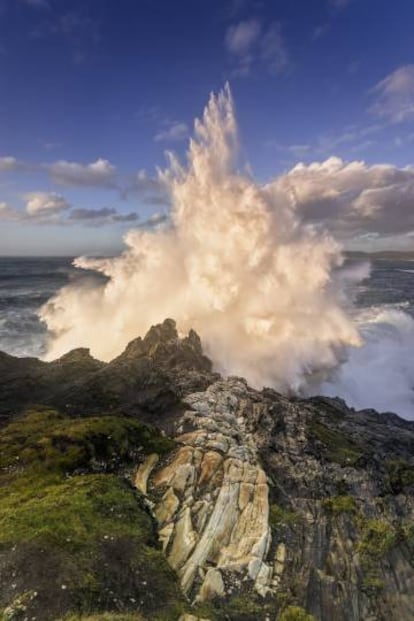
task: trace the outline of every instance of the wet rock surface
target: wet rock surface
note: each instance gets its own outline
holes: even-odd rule
[[[98,457],[92,459],[92,472],[126,477],[138,490],[158,544],[148,543],[162,551],[181,588],[180,611],[171,603],[167,619],[254,620],[299,619],[327,621],[410,621],[414,616],[414,424],[389,413],[379,414],[371,410],[356,412],[339,399],[315,398],[309,399],[287,398],[272,390],[253,391],[242,378],[222,378],[214,373],[194,331],[181,340],[171,319],[132,342],[121,356],[107,364],[94,360],[86,350],[77,350],[50,364],[0,355],[0,407],[4,426],[10,419],[25,422],[23,411],[32,400],[59,408],[68,420],[111,413],[116,418],[152,422],[165,436],[155,435],[143,453],[139,446],[123,455],[130,466],[122,471],[103,449],[100,435]],[[122,601],[126,611],[146,616],[149,603],[127,602],[124,579],[115,590],[115,600]],[[20,567],[19,595],[37,590],[32,566],[25,591],[25,566]],[[0,588],[2,607],[11,606],[11,585],[5,581]],[[62,611],[76,610],[67,591],[54,596],[62,599]],[[98,611],[99,595],[81,613]],[[123,572],[122,559],[116,554],[116,572]],[[168,597],[171,602],[173,583],[168,577]],[[157,584],[157,597],[162,599],[164,586]],[[2,564],[13,557],[3,550]],[[31,562],[42,569],[42,557]]]

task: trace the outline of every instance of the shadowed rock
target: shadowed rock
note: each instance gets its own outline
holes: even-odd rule
[[[76,349],[56,360],[48,363],[32,358],[16,358],[0,352],[0,415],[5,421],[31,403],[41,403],[58,407],[73,415],[86,410],[91,413],[103,411],[125,411],[138,414],[145,418],[158,417],[163,418],[166,411],[173,411],[178,407],[181,397],[189,392],[204,389],[219,376],[212,372],[212,363],[203,353],[199,337],[191,330],[187,337],[179,338],[174,321],[168,318],[162,324],[152,327],[144,338],[138,338],[130,342],[122,354],[109,363],[98,361],[91,357],[88,349]]]

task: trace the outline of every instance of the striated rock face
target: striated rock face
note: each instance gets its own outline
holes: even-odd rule
[[[106,365],[92,359],[86,350],[78,350],[50,364],[0,355],[0,415],[19,419],[0,431],[4,457],[2,490],[0,552],[0,611],[38,590],[38,575],[44,575],[42,553],[17,567],[13,550],[24,550],[42,535],[38,525],[39,484],[26,478],[26,470],[42,477],[44,503],[51,498],[41,519],[50,521],[48,536],[54,543],[55,513],[63,502],[68,516],[64,522],[66,545],[51,544],[52,554],[64,554],[64,568],[80,567],[71,577],[72,589],[41,591],[61,613],[91,613],[115,610],[142,615],[139,619],[226,621],[409,621],[414,620],[414,424],[389,413],[379,414],[371,410],[356,412],[339,399],[301,399],[285,397],[272,390],[253,391],[242,378],[222,378],[213,372],[194,331],[181,340],[171,319],[132,342],[121,356]],[[65,413],[20,415],[30,400],[30,386],[36,399],[57,407]],[[26,604],[31,615],[53,621],[53,615],[39,614],[40,596]],[[96,546],[83,527],[83,507],[89,507],[86,523],[96,525]],[[107,486],[107,503],[87,487],[99,484]],[[117,543],[101,563],[101,542],[105,547],[112,536]],[[126,506],[120,513],[113,504],[115,490]],[[135,540],[134,512],[142,525],[139,542]],[[95,550],[96,560],[78,553],[87,547]],[[163,601],[169,602],[171,613],[158,612]],[[149,419],[162,433],[140,425]],[[111,589],[95,585],[105,585],[110,575]],[[15,525],[25,517],[24,529]],[[174,592],[177,578],[182,589]],[[22,514],[21,503],[30,503]],[[18,582],[9,569],[18,572]],[[140,491],[135,492],[125,478]]]
[[[340,400],[314,399],[306,401],[284,399],[269,390],[266,396],[273,401],[258,420],[250,419],[264,468],[272,482],[270,507],[275,507],[274,536],[277,543],[285,548],[284,571],[279,588],[294,591],[298,601],[319,620],[406,620],[414,618],[414,436],[412,423],[387,415],[349,410]]]
[[[244,411],[248,398],[248,391],[245,383],[237,378],[215,383],[204,392],[190,394],[185,401],[192,409],[186,410],[179,421],[176,440],[182,445],[169,463],[151,475],[149,488],[156,498],[155,513],[164,550],[171,565],[179,574],[184,592],[203,600],[221,596],[247,578],[253,581],[256,590],[263,596],[272,591],[273,564],[266,562],[271,540],[269,521],[269,492],[266,474],[260,464],[254,439],[247,431]],[[148,467],[148,463],[155,463],[152,456],[139,469],[139,479]]]
[[[373,411],[353,412],[339,399],[288,399],[271,390],[254,391],[240,378],[230,378],[212,383],[205,391],[188,394],[184,399],[186,408],[175,422],[174,438],[180,446],[167,461],[155,461],[153,456],[139,468],[139,477],[146,472],[148,495],[152,502],[164,551],[171,566],[177,571],[183,591],[194,601],[228,599],[238,593],[258,595],[266,602],[284,601],[300,605],[322,621],[414,619],[414,425],[391,414],[379,414]]]

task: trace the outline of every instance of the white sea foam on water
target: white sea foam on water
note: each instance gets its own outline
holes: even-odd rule
[[[335,396],[339,395],[346,400],[347,404],[357,409],[372,408],[381,411],[391,411],[409,419],[414,419],[414,366],[413,362],[414,342],[414,319],[405,312],[390,305],[385,305],[361,311],[357,319],[363,343],[362,347],[349,349],[347,362],[339,366],[331,378],[321,386],[319,391],[326,395]]]
[[[108,360],[121,352],[130,340],[145,333],[151,325],[169,317],[176,319],[180,331],[197,330],[216,368],[224,373],[244,376],[255,387],[272,386],[280,390],[304,393],[319,392],[349,396],[352,405],[394,409],[387,392],[375,388],[379,373],[387,373],[386,364],[379,364],[380,345],[375,345],[379,321],[355,321],[349,291],[368,274],[367,264],[344,268],[340,245],[326,232],[321,232],[302,221],[293,192],[284,184],[259,185],[250,177],[237,171],[237,128],[230,90],[227,86],[218,96],[212,95],[202,119],[195,122],[194,137],[190,142],[187,162],[184,166],[171,155],[169,169],[159,173],[171,197],[171,224],[152,231],[132,230],[125,237],[126,249],[119,257],[99,260],[80,258],[75,261],[77,267],[97,271],[109,279],[106,284],[76,282],[63,288],[41,309],[40,316],[47,324],[51,335],[47,358],[52,359],[75,347],[88,346],[97,358]],[[402,328],[409,334],[411,325],[393,317],[384,318],[396,332]],[[384,327],[388,354],[397,359],[400,351]],[[407,414],[406,402],[400,396],[407,390],[395,382],[396,403]],[[354,378],[356,372],[366,375],[366,395],[361,382]],[[398,374],[397,360],[390,360]],[[406,371],[400,382],[410,380]],[[370,401],[369,393],[379,397]]]

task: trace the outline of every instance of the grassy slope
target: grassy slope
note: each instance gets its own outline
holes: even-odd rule
[[[103,611],[141,612],[152,619],[176,619],[184,606],[176,579],[158,546],[152,520],[141,497],[128,481],[128,471],[143,454],[155,452],[161,454],[173,449],[173,443],[149,427],[129,418],[108,416],[71,419],[50,409],[38,408],[28,411],[25,417],[3,429],[0,434],[0,582],[2,586],[0,605],[4,619],[11,620],[34,616],[45,621],[63,616],[68,613],[85,614]]]

